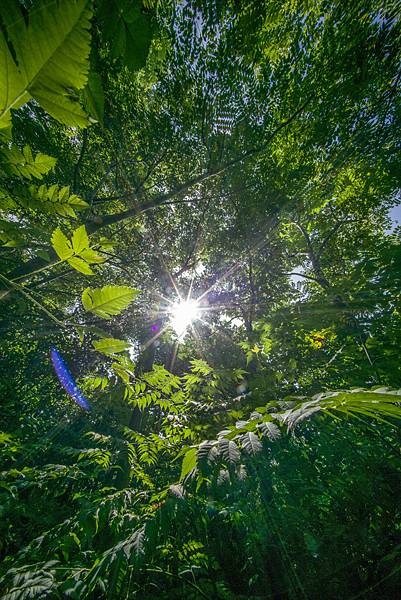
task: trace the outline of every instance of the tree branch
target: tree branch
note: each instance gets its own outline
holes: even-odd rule
[[[278,133],[292,122],[304,109],[312,99],[311,95],[289,118],[281,123],[271,134],[262,146],[248,151],[241,156],[228,162],[219,169],[211,172],[208,171],[189,180],[171,191],[161,195],[157,198],[116,214],[112,214],[101,217],[99,216],[96,223],[92,221],[86,223],[87,233],[92,234],[100,229],[138,215],[143,212],[157,208],[176,196],[189,190],[196,185],[218,176],[226,171],[230,168],[262,152]],[[30,272],[43,264],[43,259],[37,258],[22,265],[8,274],[12,278],[19,276],[29,276]],[[101,181],[105,179],[112,168],[113,164],[111,163]],[[100,182],[91,197],[92,202],[102,182]]]
[[[73,176],[73,184],[72,188],[74,193],[76,194],[78,189],[79,175],[80,168],[87,145],[88,139],[88,131],[86,128],[83,133],[83,140],[78,160],[75,166]]]
[[[296,272],[290,272],[284,274],[288,276],[294,275],[292,276],[297,276],[305,278],[313,281],[321,285],[320,281],[316,278],[312,276]]]

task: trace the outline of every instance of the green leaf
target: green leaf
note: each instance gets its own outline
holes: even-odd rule
[[[61,260],[65,260],[73,256],[74,253],[72,247],[71,243],[61,230],[62,229],[58,228],[52,233],[51,241],[53,248]]]
[[[36,155],[34,162],[34,167],[39,171],[41,175],[46,174],[53,169],[57,162],[57,159],[53,157],[40,153]],[[37,177],[40,178],[42,177]]]
[[[56,183],[48,188],[44,184],[39,187],[31,185],[25,192],[20,194],[18,200],[21,205],[29,209],[36,209],[50,214],[54,213],[69,217],[76,218],[75,210],[81,210],[89,207],[88,203],[83,200],[74,194],[70,195],[68,186],[60,188]]]
[[[197,461],[197,448],[190,448],[186,453],[183,459],[181,471],[180,480],[181,481],[196,467]]]
[[[104,112],[104,92],[100,75],[92,70],[89,74],[87,85],[84,91],[84,102],[87,112],[100,123],[103,124]]]
[[[140,13],[139,7],[135,7],[138,8],[136,19],[130,23],[127,23],[126,32],[125,62],[128,68],[132,70],[138,70],[145,66],[152,37],[152,33],[150,23],[148,18]]]
[[[241,442],[244,449],[248,454],[255,454],[262,450],[262,445],[258,437],[255,433],[251,432],[246,432],[241,438]]]
[[[223,438],[219,438],[219,446],[220,452],[224,459],[229,462],[233,464],[239,461],[240,457],[240,452],[237,445],[234,441]]]
[[[145,66],[146,61],[152,39],[152,30],[150,17],[141,11],[140,3],[127,2],[126,0],[100,0],[97,14],[102,26],[102,32],[105,40],[108,40],[111,46],[111,53],[114,58],[122,57],[127,67],[132,70],[137,70]]]
[[[49,252],[43,249],[39,249],[36,251],[36,255],[43,259],[45,261],[49,263],[51,262],[51,258]]]
[[[294,428],[304,420],[319,412],[324,415],[333,416],[333,413],[339,413],[346,418],[351,417],[367,417],[380,421],[384,421],[389,418],[401,419],[401,408],[400,404],[401,390],[394,390],[382,391],[386,388],[379,388],[377,391],[365,390],[358,388],[354,390],[344,391],[326,392],[315,396],[310,400],[300,402],[293,408],[281,414],[282,421],[288,426],[289,430]]]
[[[75,269],[80,272],[87,275],[93,275],[94,273],[90,267],[85,261],[78,257],[73,257],[68,259],[68,263]]]
[[[86,248],[80,252],[80,256],[88,263],[94,263],[99,264],[104,262],[105,258],[96,253],[97,252],[90,248]]]
[[[79,255],[85,249],[89,247],[89,240],[84,224],[76,229],[73,233],[72,238],[72,246],[75,254]]]
[[[258,423],[257,428],[262,434],[263,435],[267,437],[271,440],[273,441],[279,439],[281,436],[281,432],[278,426],[270,421]]]
[[[33,98],[53,117],[69,126],[84,127],[88,125],[88,120],[82,108],[70,91],[82,89],[86,84],[89,65],[88,59],[90,47],[90,19],[92,15],[90,0],[60,0],[56,3],[49,3],[44,0],[38,0],[30,11],[27,23],[15,4],[10,8],[8,3],[0,9],[7,32],[7,37],[12,46],[16,59],[16,63],[9,48],[3,31],[0,32],[0,128],[10,127],[10,110],[18,108]]]
[[[139,290],[125,286],[106,286],[100,289],[95,289],[87,288],[82,295],[82,302],[85,309],[103,318],[108,319],[112,318],[112,316],[120,314],[132,301],[136,295],[140,293]]]
[[[14,145],[9,148],[5,147],[2,148],[2,160],[5,170],[12,174],[29,179],[33,177],[37,179],[42,179],[44,175],[48,173],[55,165],[57,161],[56,159],[50,156],[40,153],[33,157],[31,149],[27,144],[24,148],[22,152]]]
[[[126,341],[112,338],[105,338],[103,339],[94,341],[93,345],[96,350],[103,353],[107,355],[109,354],[113,354],[125,351],[130,348],[130,344]]]
[[[0,129],[8,129],[11,125],[11,119],[10,108],[16,109],[29,101],[31,97],[27,90],[27,81],[17,67],[8,48],[6,40],[2,32],[0,32]]]
[[[71,241],[65,236],[59,228],[54,231],[51,239],[53,247],[55,251],[61,260],[66,260],[73,268],[82,273],[88,275],[94,274],[88,263],[100,263],[104,262],[104,258],[100,256],[92,249],[88,247],[89,241],[87,233],[84,224],[73,232]]]
[[[6,190],[4,190],[0,189],[0,208],[1,210],[5,210],[14,209],[17,205],[15,201],[9,194]]]

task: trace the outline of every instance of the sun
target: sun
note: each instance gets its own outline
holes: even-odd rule
[[[169,310],[170,316],[170,326],[173,328],[178,339],[183,339],[187,333],[192,322],[199,318],[199,306],[196,300],[190,299],[175,302]]]

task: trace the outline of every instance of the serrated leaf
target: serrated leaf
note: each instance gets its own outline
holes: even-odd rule
[[[61,188],[55,184],[48,188],[44,185],[38,187],[31,185],[24,193],[20,194],[19,203],[29,209],[38,209],[47,213],[55,213],[64,216],[70,216],[76,219],[76,214],[74,209],[83,209],[89,206],[84,200],[75,195],[69,195],[69,190],[68,186]]]
[[[112,338],[102,338],[104,339],[94,341],[93,344],[94,348],[98,351],[107,354],[113,354],[125,351],[130,348],[130,344],[124,340],[120,340]]]
[[[190,448],[186,453],[183,460],[182,465],[180,479],[181,482],[196,466],[197,464],[197,448]]]
[[[278,439],[281,437],[281,433],[280,429],[276,424],[269,421],[266,422],[258,423],[257,427],[260,432],[271,440],[273,441]]]
[[[44,185],[40,186],[39,190],[38,190],[41,200],[45,200],[47,195],[47,199],[51,202],[57,202],[57,198],[58,186],[57,184],[53,184],[46,192],[46,188]]]
[[[58,199],[61,203],[62,202],[67,198],[69,197],[69,186],[65,186],[61,188],[60,189],[58,195]]]
[[[23,149],[23,155],[26,161],[26,162],[31,163],[33,162],[33,157],[31,149],[29,145],[25,145]]]
[[[233,440],[229,440],[225,438],[221,438],[219,441],[219,449],[221,454],[225,460],[233,464],[239,461],[240,457],[240,453],[239,449],[237,445]]]
[[[10,110],[18,108],[24,104],[32,97],[53,117],[70,126],[84,127],[88,125],[88,119],[78,102],[72,98],[71,89],[83,89],[86,83],[89,64],[91,3],[87,0],[61,0],[57,3],[48,4],[45,0],[38,0],[30,11],[27,22],[16,6],[12,8],[13,18],[7,17],[8,6],[1,10],[7,32],[7,36],[13,47],[16,58],[16,63],[8,47],[4,34],[0,31],[0,128],[10,126]]]
[[[80,255],[84,260],[90,264],[90,263],[94,263],[98,264],[102,263],[106,260],[105,257],[100,256],[97,252],[90,248],[86,248],[80,252]]]
[[[112,316],[120,314],[132,301],[136,295],[140,293],[139,290],[125,286],[106,286],[99,289],[93,289],[87,288],[82,295],[82,302],[85,309],[103,318],[108,319],[112,318]]]
[[[205,440],[199,445],[197,454],[198,460],[207,460],[209,453],[209,452],[212,447],[212,442],[207,440]]]
[[[93,275],[94,273],[90,267],[85,261],[78,257],[73,257],[68,259],[68,263],[75,269],[80,272],[87,275]]]
[[[89,240],[84,224],[76,229],[73,233],[72,238],[72,246],[75,254],[79,255],[84,249],[89,247]],[[67,192],[68,194],[68,187]]]
[[[258,437],[255,433],[251,432],[246,432],[241,438],[241,442],[244,449],[248,454],[255,454],[262,450],[262,445]]]
[[[57,159],[53,157],[40,153],[36,155],[35,160],[35,167],[39,170],[41,174],[46,174],[52,169],[53,169],[57,162]]]
[[[310,400],[301,403],[281,414],[283,422],[287,423],[288,429],[293,429],[300,423],[317,412],[325,413],[330,415],[334,412],[338,412],[348,417],[363,415],[361,416],[379,420],[384,420],[388,418],[394,418],[401,419],[400,390],[394,390],[382,393],[384,388],[373,390],[361,390],[358,388],[355,390],[349,390],[338,392],[326,392],[315,396]]]
[[[58,228],[52,233],[51,241],[53,248],[61,260],[65,260],[72,256],[73,256],[73,252],[71,243],[61,230],[62,229]]]
[[[5,170],[12,174],[24,177],[24,178],[29,179],[33,177],[37,179],[42,179],[44,174],[48,173],[53,168],[57,162],[55,158],[40,153],[34,158],[32,154],[31,148],[27,145],[23,148],[22,152],[14,145],[8,148],[3,146],[1,153],[2,160]]]
[[[84,92],[84,97],[85,107],[88,113],[101,124],[103,124],[104,110],[104,94],[102,82],[100,75],[92,70],[89,74],[87,85]]]

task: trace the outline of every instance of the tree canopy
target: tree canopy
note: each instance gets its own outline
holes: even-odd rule
[[[398,598],[401,581],[401,457],[400,453],[401,383],[401,230],[390,221],[389,210],[400,203],[401,14],[397,0],[10,0],[0,3],[0,376],[2,419],[0,433],[0,597],[9,600],[36,598],[109,599],[120,598],[297,600]]]

